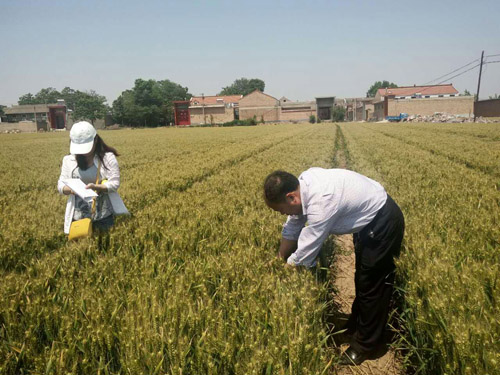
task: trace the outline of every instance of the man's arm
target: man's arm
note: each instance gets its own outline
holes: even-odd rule
[[[278,253],[278,257],[282,259],[286,262],[289,256],[297,249],[297,245],[298,241],[297,240],[293,240],[287,239],[282,237],[279,250]]]
[[[317,257],[321,249],[323,243],[329,234],[328,227],[328,220],[324,220],[316,223],[312,223],[305,227],[301,232],[297,244],[297,250],[290,255],[287,260],[288,265],[301,266],[310,267],[314,266]]]

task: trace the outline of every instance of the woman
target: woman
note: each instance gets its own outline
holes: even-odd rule
[[[114,215],[129,214],[117,191],[120,184],[120,172],[116,157],[118,153],[114,148],[107,146],[90,123],[83,121],[74,124],[70,132],[70,155],[66,155],[63,159],[60,177],[58,183],[58,189],[61,194],[69,195],[66,209],[64,231],[68,235],[72,221],[90,217],[93,222],[93,228],[98,231],[107,231],[114,225]],[[93,189],[98,195],[95,204],[95,212],[92,214],[92,201],[85,200],[75,194],[63,181],[67,179],[81,179],[86,185],[86,189]],[[99,168],[99,176],[96,175]]]

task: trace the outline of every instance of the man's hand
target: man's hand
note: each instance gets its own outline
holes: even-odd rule
[[[277,256],[281,258],[286,262],[288,258],[297,248],[297,241],[293,240],[290,240],[283,238],[281,240],[279,251]]]
[[[98,194],[107,192],[108,190],[106,186],[107,185],[90,183],[91,184],[86,185],[86,189],[90,189],[94,190]]]

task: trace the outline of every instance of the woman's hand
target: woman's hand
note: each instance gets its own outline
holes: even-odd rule
[[[97,184],[91,183],[87,185],[86,184],[86,189],[90,189],[94,190],[98,194],[107,192],[108,191],[107,186],[102,184]]]
[[[63,189],[63,194],[68,195],[74,195],[74,193],[68,186],[64,186]]]

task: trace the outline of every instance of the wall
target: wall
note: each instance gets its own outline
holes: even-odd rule
[[[388,116],[397,116],[401,113],[406,113],[409,115],[432,115],[437,112],[441,112],[449,114],[460,115],[472,115],[474,98],[473,96],[462,96],[458,97],[438,98],[421,99],[419,98],[411,99],[388,99]]]
[[[191,124],[196,125],[213,123],[214,124],[220,124],[234,120],[234,108],[230,107],[228,108],[224,107],[204,107],[205,121],[203,115],[203,108],[195,107],[190,107],[189,110],[190,114]]]
[[[280,121],[309,121],[310,116],[312,115],[316,116],[316,109],[302,110],[283,110],[283,108],[279,108],[281,109],[279,116]]]
[[[379,121],[384,119],[384,102],[382,101],[383,102],[375,103],[374,106],[373,119]]]
[[[255,116],[258,122],[264,119],[264,121],[279,121],[280,117],[279,110],[279,101],[271,96],[262,93],[258,91],[256,91],[240,99],[239,104],[239,115],[241,120],[249,119]]]
[[[23,132],[36,132],[37,130],[37,125],[35,122],[31,121],[22,121],[20,122],[16,122],[10,123],[4,122],[0,123],[0,133],[2,133],[8,131],[17,130]]]
[[[482,100],[474,103],[474,112],[476,116],[487,117],[500,117],[500,99],[492,99],[488,100]]]

